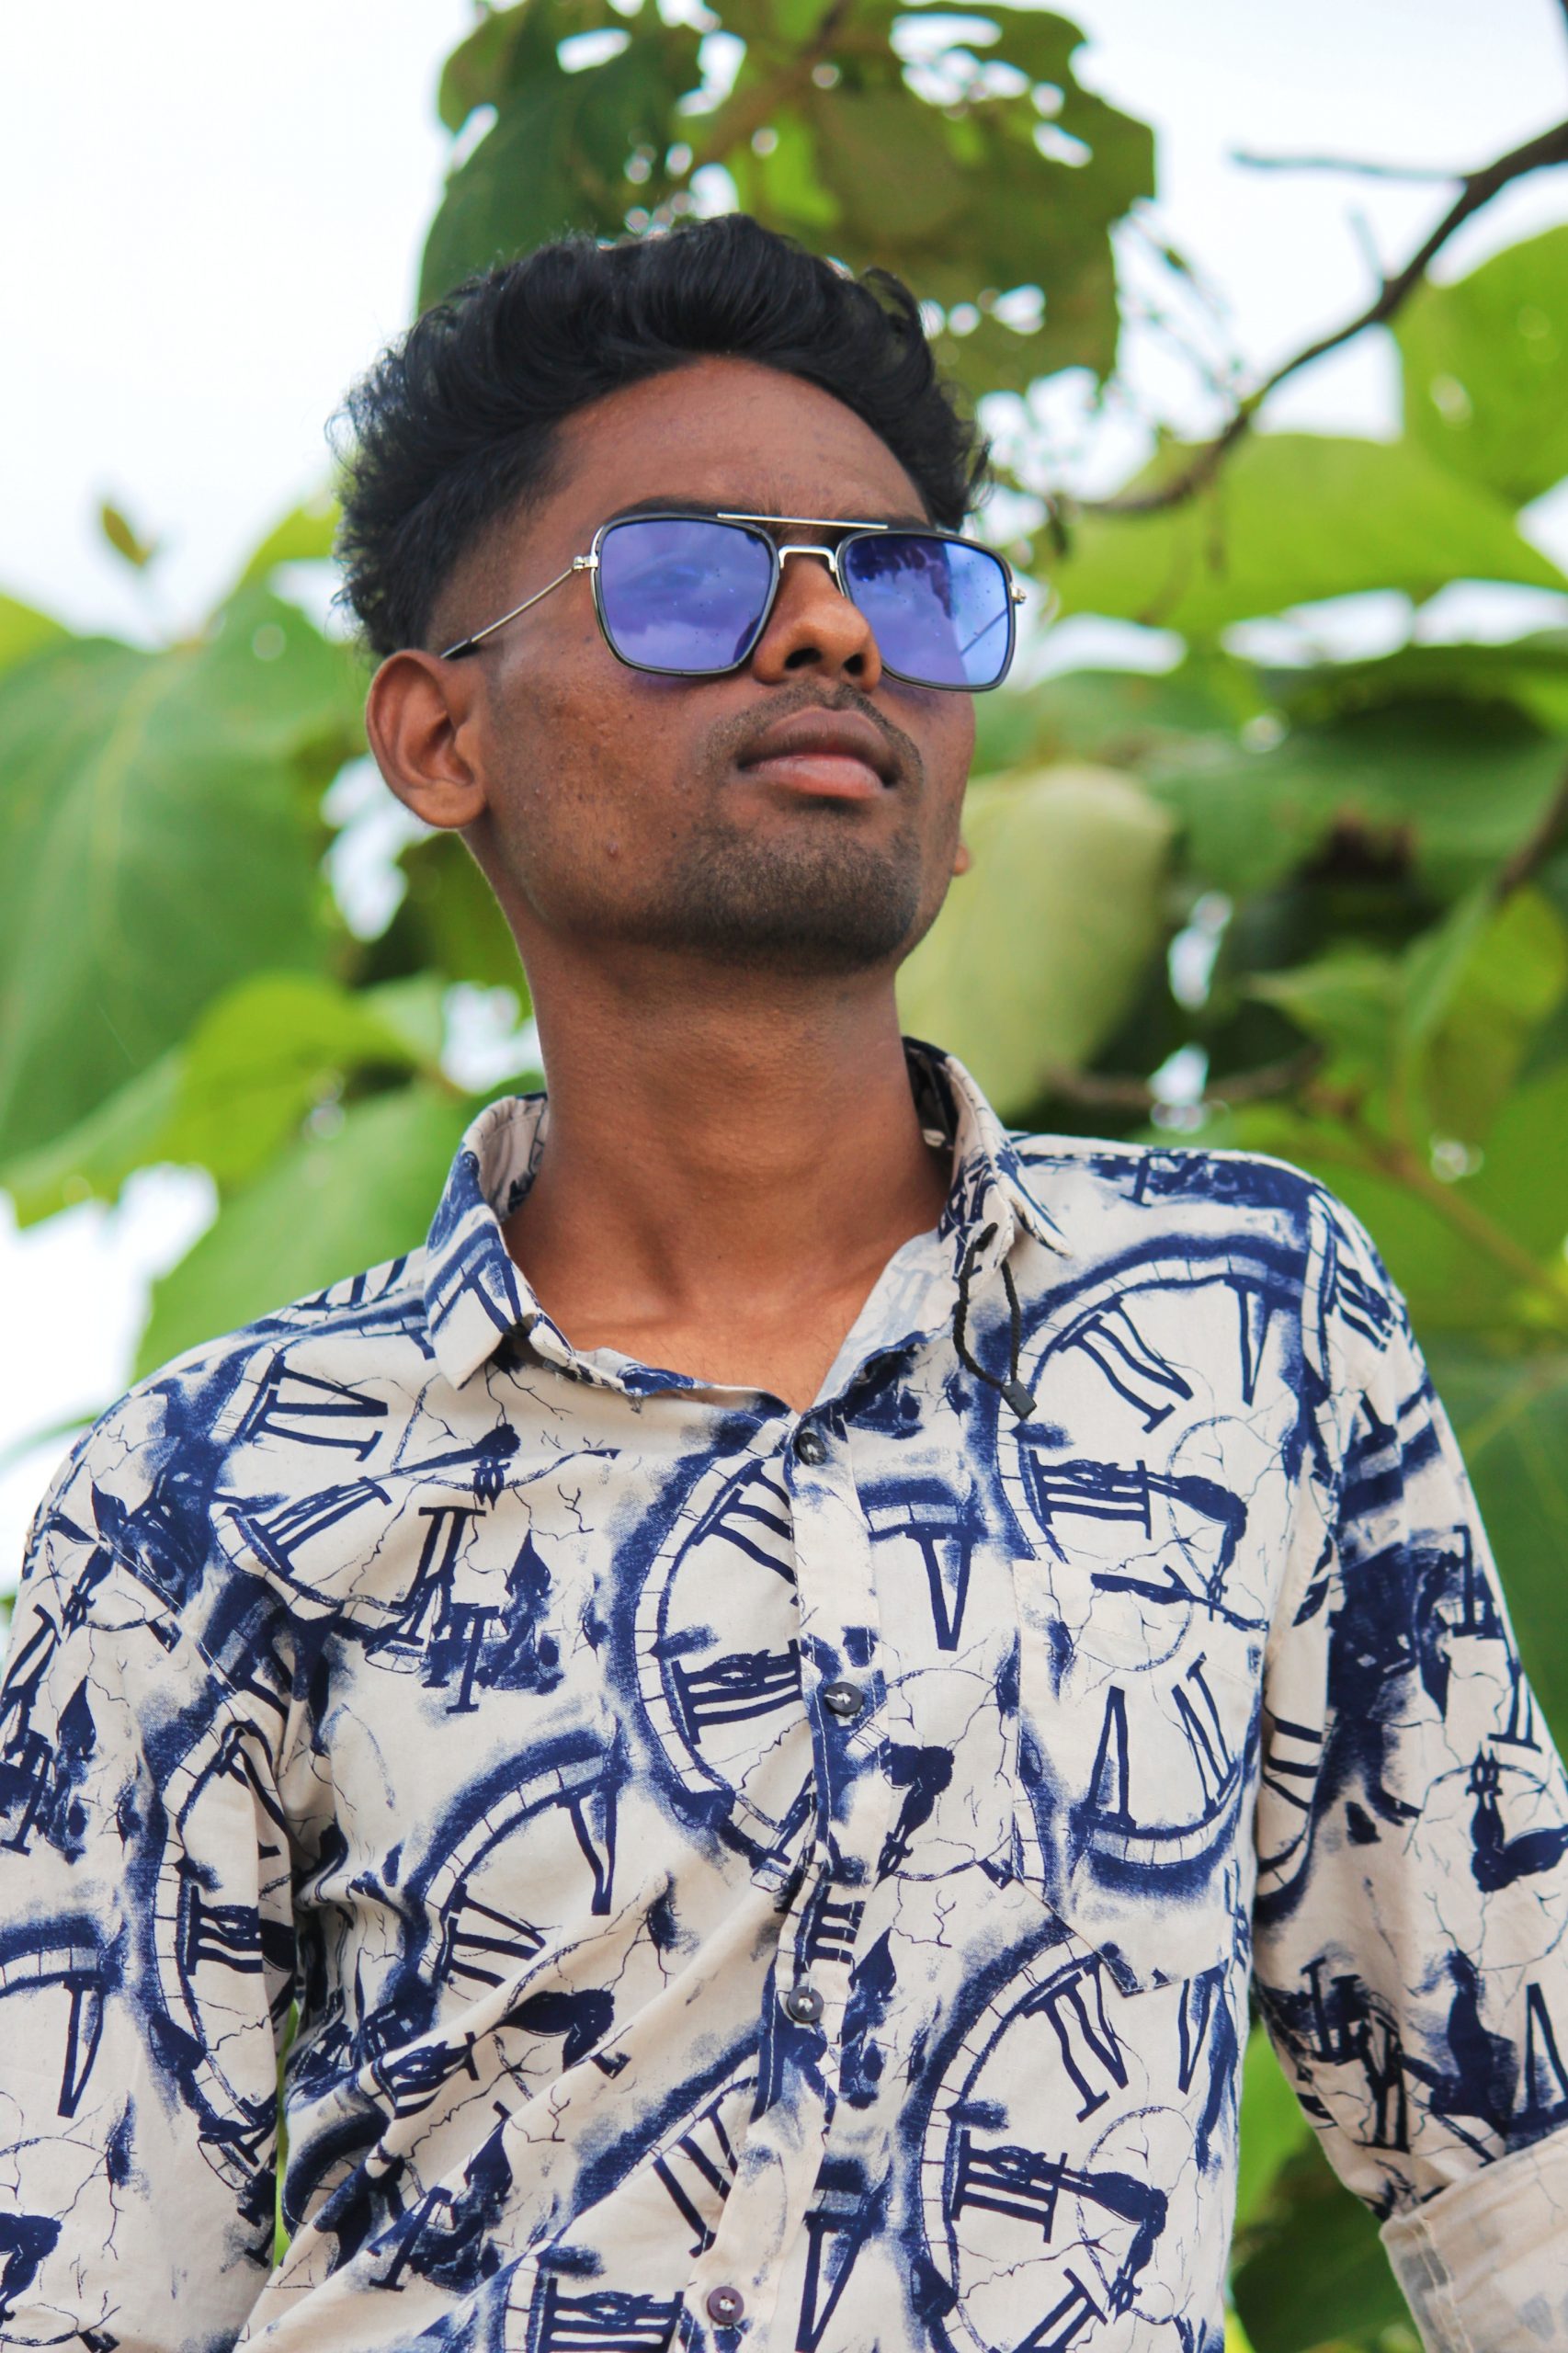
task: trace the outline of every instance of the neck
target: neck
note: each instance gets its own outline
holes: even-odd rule
[[[924,1142],[908,1081],[890,973],[810,980],[691,967],[690,960],[639,955],[633,966],[608,956],[566,972],[534,943],[529,958],[550,1093],[550,1127],[536,1181],[507,1229],[507,1241],[544,1304],[577,1346],[617,1345],[640,1355],[665,1333],[686,1350],[659,1359],[677,1369],[709,1372],[770,1330],[841,1323],[827,1359],[893,1249],[936,1222],[946,1188],[945,1162]]]

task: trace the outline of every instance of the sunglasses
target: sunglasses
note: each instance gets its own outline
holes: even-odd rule
[[[996,688],[1007,673],[1015,648],[1015,606],[1023,600],[1006,562],[988,548],[944,530],[823,518],[721,514],[713,518],[673,512],[639,515],[601,524],[589,548],[546,586],[480,630],[444,649],[442,659],[461,659],[578,572],[590,574],[599,626],[613,654],[630,667],[670,676],[716,676],[740,668],[754,652],[776,600],[786,559],[805,555],[824,560],[839,592],[864,616],[875,636],[883,669],[894,678],[923,687],[972,692]],[[841,533],[835,545],[777,544],[767,527],[801,524]]]

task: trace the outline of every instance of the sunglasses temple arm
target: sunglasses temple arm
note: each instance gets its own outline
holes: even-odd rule
[[[438,658],[449,660],[462,658],[475,652],[484,641],[551,593],[577,572],[597,569],[597,557],[591,555],[574,557],[564,570],[542,588],[484,627],[442,650]]]

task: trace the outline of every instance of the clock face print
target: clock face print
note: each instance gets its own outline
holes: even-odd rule
[[[1236,2033],[1219,1972],[1132,1996],[1119,1993],[1097,1953],[1054,1941],[1025,1959],[948,2052],[926,2120],[919,2157],[918,2232],[922,2253],[944,2286],[937,2337],[954,2353],[1063,2353],[1079,2345],[1120,2348],[1182,2343],[1176,2325],[1187,2304],[1171,2295],[1167,2242],[1200,2244],[1200,2210],[1222,2154],[1213,2120],[1227,2096]]]
[[[1162,1620],[1184,1629],[1195,1613],[1219,1626],[1254,1631],[1267,1623],[1269,1546],[1287,1523],[1301,1441],[1299,1383],[1300,1273],[1232,1248],[1216,1266],[1183,1258],[1146,1261],[1091,1285],[1046,1323],[1019,1367],[1038,1403],[1003,1452],[1003,1479],[1021,1529],[1043,1560],[1084,1564],[1076,1618],[1086,1624],[1092,1604],[1124,1596],[1125,1607],[1101,1615],[1144,1625],[1158,1654]]]
[[[1217,1259],[1153,1258],[1097,1281],[1046,1323],[1023,1363],[1038,1412],[1002,1438],[1007,1499],[1033,1552],[1014,1563],[1019,1633],[1019,1820],[1025,1871],[1077,1930],[1116,1951],[1125,1979],[1154,1984],[1217,1962],[1244,1893],[1235,1861],[1242,1813],[1250,1801],[1264,1650],[1279,1562],[1289,1545],[1301,1440],[1293,1370],[1300,1325],[1300,1274],[1233,1247]]]
[[[765,1875],[786,1880],[806,1814],[811,1769],[810,1728],[801,1704],[797,1601],[790,1500],[778,1465],[749,1455],[716,1462],[699,1481],[647,1573],[635,1612],[634,1645],[642,1704],[664,1759],[681,1789],[701,1803],[727,1840],[740,1847]]]
[[[216,1717],[201,1733],[161,1790],[168,1829],[158,1861],[153,1908],[152,1953],[156,1993],[176,2038],[182,2094],[199,2120],[199,2141],[207,2161],[248,2201],[270,2196],[270,2161],[276,2102],[276,2061],[270,2034],[257,2028],[257,1985],[277,2026],[292,1996],[293,1937],[286,1922],[270,1923],[257,1905],[257,1860],[264,1879],[289,1873],[289,1835],[256,1731],[228,1717]]]

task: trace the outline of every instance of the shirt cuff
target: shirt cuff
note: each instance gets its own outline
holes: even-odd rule
[[[1391,2218],[1381,2228],[1382,2243],[1429,2353],[1551,2353],[1551,2348],[1568,2348],[1568,2131],[1560,2131],[1446,2188],[1425,2205]]]

